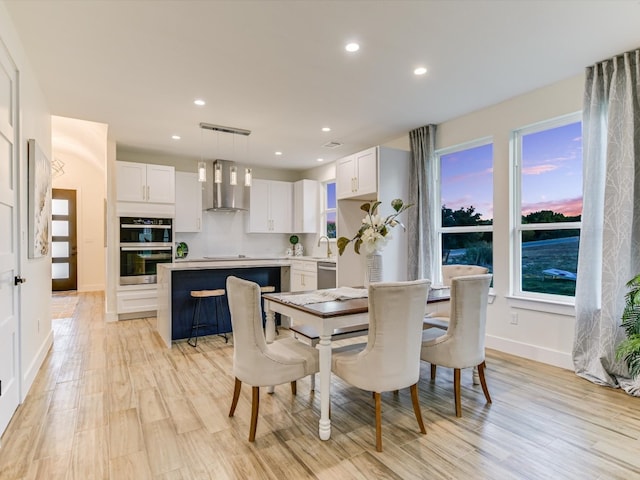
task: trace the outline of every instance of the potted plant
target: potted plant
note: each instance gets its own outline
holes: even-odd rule
[[[616,349],[616,360],[624,359],[629,371],[630,378],[634,379],[640,375],[640,274],[638,274],[627,283],[626,285],[629,290],[625,296],[625,307],[623,311],[621,325],[625,330],[627,338],[620,343]]]

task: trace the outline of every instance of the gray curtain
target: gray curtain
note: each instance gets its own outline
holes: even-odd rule
[[[408,276],[410,280],[425,278],[433,280],[437,262],[435,258],[436,244],[435,226],[432,220],[433,212],[436,205],[435,192],[435,161],[434,157],[436,129],[436,125],[427,125],[413,130],[409,132],[411,151],[411,172],[408,202],[415,205],[407,211],[408,253],[409,262],[408,269]]]
[[[625,336],[620,326],[627,281],[640,272],[640,49],[616,57],[587,68],[583,116],[584,198],[576,293],[576,328],[573,352],[575,370],[577,374],[597,384],[622,387],[631,394],[640,395],[640,386],[627,378],[628,372],[624,363],[615,361],[615,347]]]

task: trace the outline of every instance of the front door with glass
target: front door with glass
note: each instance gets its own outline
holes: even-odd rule
[[[52,291],[77,290],[77,246],[76,223],[76,190],[52,189]]]

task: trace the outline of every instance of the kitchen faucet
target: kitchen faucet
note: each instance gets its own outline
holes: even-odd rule
[[[321,243],[322,240],[325,239],[327,243],[327,258],[330,258],[332,253],[330,247],[330,242],[328,237],[326,236],[321,236],[318,241],[318,247],[320,247]]]

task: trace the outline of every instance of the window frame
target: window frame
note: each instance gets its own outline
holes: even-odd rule
[[[337,187],[336,183],[336,179],[331,179],[321,183],[322,187],[321,198],[321,207],[320,211],[321,225],[321,229],[320,234],[327,237],[331,243],[337,241],[337,192],[336,190],[336,207],[332,208],[328,208],[328,185],[333,184]],[[329,213],[334,213],[336,218],[336,237],[329,237],[327,230],[327,219]]]
[[[510,211],[510,260],[511,264],[510,293],[511,298],[574,305],[575,296],[526,291],[522,289],[522,235],[523,231],[556,230],[579,230],[582,236],[582,222],[528,223],[522,224],[522,140],[524,136],[545,131],[579,122],[583,124],[582,110],[531,124],[512,130],[510,137],[510,164],[511,168],[510,195],[511,200]]]
[[[491,245],[493,251],[493,245],[494,225],[493,220],[490,225],[468,226],[444,227],[442,225],[441,169],[441,156],[453,153],[471,149],[491,144],[495,149],[495,144],[492,136],[475,139],[471,141],[440,149],[435,150],[434,154],[435,162],[435,192],[436,200],[434,207],[433,217],[435,222],[437,239],[435,251],[439,267],[437,269],[437,277],[438,284],[442,284],[443,279],[442,276],[442,244],[443,240],[442,235],[448,233],[460,233],[491,232],[492,236],[492,241]],[[494,198],[494,183],[492,180],[491,189],[491,197]],[[493,157],[492,159],[492,168],[493,166]]]

